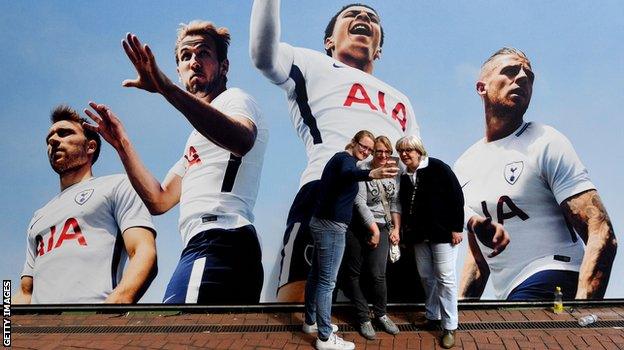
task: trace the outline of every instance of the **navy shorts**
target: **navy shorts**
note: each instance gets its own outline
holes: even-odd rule
[[[291,206],[287,220],[287,227],[284,234],[281,252],[280,269],[278,289],[289,283],[299,281],[306,281],[311,266],[313,254],[313,243],[309,228],[309,222],[314,212],[317,203],[320,181],[316,180],[305,184],[298,192]]]
[[[162,303],[182,304],[187,303],[194,303],[206,305],[215,304],[231,304],[246,305],[259,303],[263,280],[263,271],[261,257],[261,250],[255,229],[251,224],[237,229],[213,229],[200,232],[191,239],[183,251],[179,262],[168,285]]]
[[[575,271],[557,270],[546,270],[535,273],[525,280],[511,291],[507,298],[508,301],[538,300],[547,301],[553,300],[555,290],[557,286],[561,287],[564,299],[574,299],[575,297],[578,285],[579,273]]]

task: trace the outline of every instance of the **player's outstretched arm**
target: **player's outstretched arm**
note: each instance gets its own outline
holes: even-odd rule
[[[469,248],[466,255],[459,285],[458,298],[461,299],[479,299],[481,296],[486,286],[489,277],[490,271],[477,243],[475,233],[469,232],[468,235]]]
[[[181,191],[181,178],[178,176],[168,177],[162,184],[150,173],[141,160],[118,117],[106,105],[90,102],[89,105],[96,112],[86,109],[83,111],[97,124],[95,125],[84,123],[83,127],[99,133],[102,137],[105,140],[115,148],[123,164],[132,185],[143,201],[152,215],[159,215],[169,210],[179,202]]]
[[[585,252],[579,273],[578,287],[576,297],[578,299],[602,299],[605,294],[617,248],[617,242],[611,222],[604,206],[596,190],[590,190],[575,195],[567,199],[561,204],[565,217],[584,241],[586,245]]]
[[[238,156],[244,156],[253,146],[257,132],[255,124],[249,119],[243,116],[233,116],[224,114],[213,107],[206,101],[197,97],[173,83],[160,69],[152,52],[147,44],[142,44],[136,35],[128,33],[126,39],[121,42],[126,54],[134,66],[138,74],[137,78],[124,80],[122,84],[125,87],[136,87],[147,91],[160,93],[170,103],[181,112],[197,131],[214,143]]]
[[[278,51],[280,38],[280,0],[256,0],[253,2],[250,25],[250,55],[254,66],[260,70],[271,81],[278,84],[284,82],[288,77],[289,71],[284,68],[291,65],[280,64]]]
[[[12,302],[15,304],[30,304],[31,302],[33,287],[33,276],[22,276],[20,283],[20,290],[12,298]]]
[[[125,247],[129,257],[129,263],[119,284],[107,298],[104,303],[114,303],[121,304],[138,302],[157,274],[157,269],[156,246],[153,232],[146,228],[140,227],[132,227],[124,230],[123,237]]]

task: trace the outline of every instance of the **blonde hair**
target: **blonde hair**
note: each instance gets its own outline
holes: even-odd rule
[[[530,68],[531,62],[524,52],[518,49],[511,47],[503,47],[494,53],[482,64],[479,76],[481,78],[491,71],[492,67],[490,67],[492,62],[499,56],[508,55],[514,55],[526,59]]]
[[[399,139],[396,144],[396,149],[400,154],[400,149],[411,148],[417,151],[423,157],[427,156],[427,152],[421,139],[413,135],[405,136]]]
[[[374,135],[369,131],[367,130],[359,130],[354,136],[350,142],[345,146],[345,150],[348,150],[354,148],[356,144],[360,142],[364,137],[367,137],[374,141],[375,139]]]
[[[197,35],[209,37],[213,39],[216,47],[218,61],[221,62],[227,58],[227,54],[230,41],[230,35],[229,30],[225,27],[221,27],[217,28],[212,22],[197,20],[193,20],[187,24],[181,23],[177,33],[177,38],[174,51],[176,61],[176,65],[179,63],[178,52],[179,47],[183,39],[188,36]]]
[[[393,150],[391,142],[386,136],[381,135],[374,139],[374,143],[377,144],[378,142],[383,144],[390,152],[391,155],[393,151]]]

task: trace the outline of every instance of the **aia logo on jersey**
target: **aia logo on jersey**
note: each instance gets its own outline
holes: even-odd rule
[[[82,205],[90,198],[94,191],[94,189],[87,189],[80,192],[76,195],[74,199],[77,204]]]
[[[47,246],[41,235],[37,235],[35,239],[37,246],[37,256],[41,256],[49,252],[54,249],[59,248],[65,242],[71,240],[75,241],[79,246],[87,246],[87,242],[77,221],[75,218],[68,218],[65,222],[58,238],[55,237],[56,233],[56,226],[50,227],[50,232],[47,238]]]
[[[514,185],[523,171],[523,161],[518,161],[520,162],[516,162],[510,163],[505,166],[504,173],[504,177],[507,182],[511,185]]]
[[[387,115],[388,113],[386,106],[385,92],[381,91],[377,91],[377,105],[374,104],[369,94],[364,86],[358,83],[354,83],[351,88],[343,104],[346,107],[350,107],[354,104],[361,104],[367,106],[374,111],[379,111]],[[402,131],[406,131],[407,117],[407,113],[405,105],[401,102],[397,102],[391,111],[391,117],[400,124]]]
[[[188,162],[188,167],[190,167],[196,164],[201,164],[201,160],[198,153],[194,147],[190,146],[187,153],[184,157]]]

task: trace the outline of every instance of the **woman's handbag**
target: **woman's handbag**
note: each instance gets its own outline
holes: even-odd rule
[[[380,192],[381,196],[382,205],[384,209],[385,217],[388,228],[389,233],[393,230],[392,218],[390,213],[389,206],[387,199],[387,195],[384,187],[380,180],[375,180],[377,187]],[[393,263],[399,260],[401,254],[400,249],[398,244],[390,244],[388,259]]]

